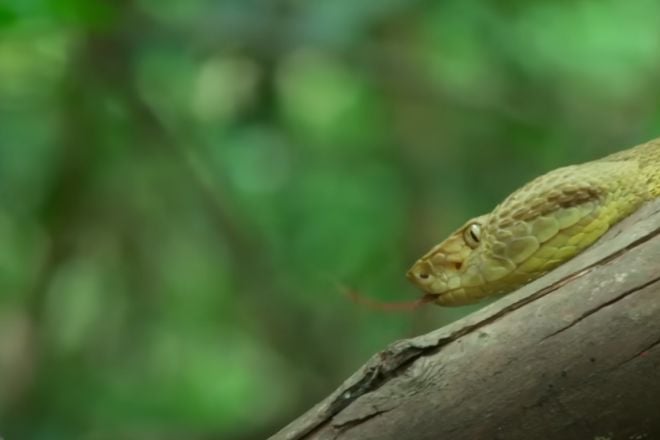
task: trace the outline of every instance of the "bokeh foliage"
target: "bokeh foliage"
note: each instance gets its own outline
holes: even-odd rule
[[[470,311],[429,308],[413,313],[386,314],[355,305],[341,293],[346,286],[380,300],[408,299],[417,294],[402,278],[407,266],[422,252],[468,218],[491,209],[497,201],[531,177],[560,165],[592,158],[657,136],[660,126],[660,26],[660,3],[651,0],[525,1],[427,0],[12,0],[0,5],[0,436],[25,439],[264,438],[322,397],[373,353],[391,341],[435,328]]]

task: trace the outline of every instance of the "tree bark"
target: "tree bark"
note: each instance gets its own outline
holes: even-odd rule
[[[477,312],[449,325],[422,336],[396,342],[373,357],[332,394],[271,438],[272,440],[325,439],[433,440],[520,439],[568,440],[573,439],[660,439],[660,199],[647,205],[615,227],[587,251],[543,277]]]

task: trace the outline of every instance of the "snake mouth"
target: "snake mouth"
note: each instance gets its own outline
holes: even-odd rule
[[[440,293],[436,293],[432,294],[437,296],[438,297],[442,297],[451,294],[460,290],[464,290],[464,288],[462,287],[456,287],[458,288],[449,289]]]
[[[446,290],[441,292],[434,292],[426,290],[420,287],[423,292],[422,299],[425,302],[431,301],[434,302],[438,299],[446,297],[451,295],[459,291],[464,289],[463,287],[459,287],[451,289]]]

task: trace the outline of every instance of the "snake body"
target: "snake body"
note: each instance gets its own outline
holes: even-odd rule
[[[644,202],[660,196],[660,138],[591,162],[559,168],[537,178],[510,195],[490,213],[472,219],[419,259],[408,272],[407,277],[426,293],[434,296],[437,304],[445,306],[455,306],[474,303],[486,297],[507,293],[540,276],[571,258],[592,244],[612,226],[639,208]]]

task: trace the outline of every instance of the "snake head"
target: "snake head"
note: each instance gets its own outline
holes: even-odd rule
[[[428,294],[438,295],[438,302],[442,304],[446,298],[453,303],[468,303],[458,298],[465,296],[466,288],[478,289],[484,282],[477,268],[469,263],[473,260],[481,245],[482,228],[488,216],[484,215],[470,220],[439,244],[435,246],[415,263],[407,273],[408,279],[419,288]],[[471,300],[467,302],[475,302]]]
[[[451,306],[475,303],[488,296],[494,296],[510,292],[567,260],[591,244],[607,230],[613,217],[630,208],[628,200],[635,197],[621,197],[618,205],[605,213],[603,206],[604,190],[594,184],[584,180],[574,167],[565,167],[541,176],[511,195],[490,213],[470,220],[418,260],[408,272],[407,277],[425,293],[436,296],[436,304]],[[591,164],[599,175],[615,175],[623,169],[620,164]],[[626,187],[628,193],[635,191],[634,184]]]

